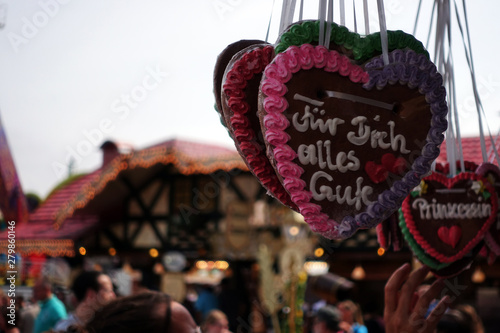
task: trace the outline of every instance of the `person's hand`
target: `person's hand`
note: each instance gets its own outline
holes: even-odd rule
[[[386,333],[432,333],[441,317],[445,313],[449,299],[448,295],[443,297],[427,317],[425,316],[430,303],[437,298],[444,286],[443,280],[436,280],[420,298],[415,291],[424,280],[430,270],[425,266],[409,274],[411,269],[409,264],[405,264],[395,271],[389,279],[385,287],[385,300],[384,319],[386,327]]]
[[[352,333],[352,327],[349,323],[345,321],[341,321],[338,326],[342,331],[343,332]]]

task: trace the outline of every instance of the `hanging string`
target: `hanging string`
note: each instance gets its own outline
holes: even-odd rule
[[[456,174],[456,165],[455,146],[454,123],[454,112],[448,112],[448,126],[446,138],[447,163],[448,161],[450,175],[453,176]],[[446,78],[447,74],[445,74],[445,79],[447,83],[448,91],[452,91],[451,82]]]
[[[434,21],[434,17],[436,6],[436,2],[434,2],[432,10],[430,22],[430,26],[428,34],[426,43],[426,47],[424,48],[428,49],[429,48],[429,44],[432,30],[433,23]]]
[[[294,13],[295,13],[296,4],[296,0],[291,0],[288,10],[285,29],[290,26],[293,22]]]
[[[472,48],[470,36],[470,31],[469,29],[467,13],[465,1],[463,0],[462,3],[464,14],[465,23],[467,35],[469,49],[470,61],[470,65],[473,84],[474,94],[476,99],[476,103],[479,102],[478,105],[480,110],[486,119],[486,115],[483,108],[478,91],[475,76],[475,72],[472,52]],[[495,153],[496,154],[497,162],[500,166],[500,158],[493,139],[488,123],[486,122],[490,140]],[[484,139],[484,135],[482,127],[482,121],[480,122],[481,146],[482,150],[486,151],[486,144]],[[485,163],[488,159],[483,156]],[[456,7],[456,1],[455,4]]]
[[[384,4],[383,0],[377,0],[379,19],[380,28],[380,32],[382,51],[383,60],[385,65],[389,65],[388,50],[388,41],[386,24],[385,15]]]
[[[286,27],[286,17],[288,13],[288,9],[290,4],[290,0],[283,0],[281,15],[279,30],[279,34],[281,34],[284,30]]]
[[[469,30],[467,12],[466,8],[465,1],[462,1],[463,8],[464,12],[465,23],[467,34],[468,43],[469,49],[470,62],[471,74],[473,79],[473,83],[474,95],[477,103],[482,114],[486,119],[486,115],[478,92],[475,76],[474,61],[473,63],[472,48],[470,38],[470,34]],[[488,122],[486,122],[488,132],[490,141],[498,163],[500,166],[500,157],[490,130]],[[482,149],[486,150],[486,146],[485,143],[483,130],[482,126],[483,122],[481,120],[480,124],[481,144]],[[455,9],[456,7],[456,1],[455,3]]]
[[[461,136],[460,128],[458,111],[456,99],[456,92],[455,88],[456,86],[455,82],[454,67],[454,63],[452,54],[451,37],[451,23],[449,29],[448,39],[449,43],[449,51],[448,58],[446,66],[447,67],[448,79],[450,83],[449,95],[450,95],[449,99],[453,113],[455,122],[456,135],[458,146],[458,154],[460,161],[460,167],[462,172],[465,172],[465,166]]]
[[[357,25],[356,10],[355,0],[353,0],[353,5],[354,21],[354,32],[357,33],[358,33]]]
[[[318,16],[320,21],[319,38],[319,45],[325,45],[325,41],[324,37],[325,35],[325,24],[326,4],[326,0],[320,0],[319,7],[319,11]]]
[[[339,0],[340,16],[340,25],[345,26],[345,0]]]
[[[413,32],[413,35],[417,34],[416,33],[417,28],[417,24],[419,20],[419,16],[421,8],[422,0],[420,0],[419,3],[416,16]]]
[[[468,64],[471,77],[473,93],[476,104],[476,109],[478,114],[478,118],[481,150],[482,154],[483,162],[487,162],[487,155],[485,141],[484,136],[483,123],[481,115],[482,104],[480,99],[475,78],[475,73],[474,68],[472,60],[472,56],[470,38],[468,27],[465,3],[463,8],[464,10],[464,22],[466,29],[467,39],[468,43],[466,42],[464,34],[464,30],[461,23],[460,17],[456,3],[454,1],[456,15],[459,28],[461,34],[467,62]]]
[[[269,39],[269,35],[271,26],[272,19],[274,10],[275,0],[273,0],[273,4],[272,4],[270,16],[269,20],[266,34],[265,41],[267,43]]]
[[[492,156],[490,157],[489,158],[489,162],[492,163],[495,157],[494,150],[493,152],[494,148],[496,151],[496,145],[497,147],[498,140],[500,137],[500,129],[499,131],[496,136],[496,137],[492,143],[488,152],[488,156]],[[496,157],[498,158],[498,154],[495,155],[497,155]]]
[[[327,18],[327,22],[325,38],[325,42],[324,44],[326,48],[329,48],[330,42],[332,25],[333,21],[333,0],[329,0],[328,3],[328,10],[327,8],[328,13]]]
[[[369,21],[368,4],[368,0],[363,0],[364,21],[365,29],[365,35],[369,35],[370,34]]]

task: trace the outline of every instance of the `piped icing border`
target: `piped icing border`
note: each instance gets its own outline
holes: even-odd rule
[[[399,221],[399,225],[406,241],[410,247],[412,251],[422,263],[429,267],[433,269],[438,270],[442,269],[450,265],[452,263],[441,263],[426,254],[426,253],[415,240],[407,227],[403,212],[400,208],[398,211]]]
[[[401,203],[412,189],[419,183],[421,178],[429,172],[432,161],[439,155],[439,146],[444,138],[443,133],[447,127],[446,115],[448,110],[445,98],[447,93],[442,85],[442,78],[432,63],[426,59],[424,55],[419,55],[410,50],[393,52],[388,55],[393,64],[366,72],[360,67],[351,63],[349,59],[335,51],[331,51],[322,46],[313,46],[309,44],[304,44],[299,47],[291,46],[284,52],[277,55],[271,64],[266,67],[261,85],[261,102],[266,114],[264,118],[263,129],[267,142],[271,145],[278,172],[283,178],[283,184],[311,228],[311,230],[331,239],[344,239],[350,237],[358,228],[372,228],[399,208]],[[422,155],[416,158],[411,167],[400,181],[395,181],[391,188],[378,195],[377,200],[370,204],[365,211],[354,216],[346,216],[340,223],[329,218],[317,204],[311,203],[312,192],[305,190],[306,183],[300,178],[304,171],[300,166],[292,161],[298,156],[287,143],[291,137],[284,131],[290,124],[283,113],[289,105],[284,96],[287,91],[286,84],[297,71],[313,68],[322,68],[326,71],[335,72],[347,77],[353,82],[362,84],[368,91],[374,87],[381,89],[387,84],[402,84],[417,88],[429,104],[432,115],[431,127],[422,150]],[[427,69],[425,73],[421,68]]]
[[[377,240],[379,244],[379,246],[385,250],[389,250],[390,244],[390,235],[388,223],[389,223],[386,219],[376,226],[376,228]]]
[[[450,256],[444,254],[435,249],[422,235],[417,228],[411,212],[410,197],[407,197],[403,202],[401,209],[404,215],[405,224],[412,236],[412,237],[425,252],[438,261],[444,263],[452,263],[462,258],[468,253],[481,241],[496,217],[497,208],[498,210],[497,200],[490,200],[492,208],[492,212],[496,214],[490,216],[473,239],[469,241],[463,249],[459,251],[454,255]],[[430,176],[425,177],[423,181],[433,181],[441,183],[448,188],[452,188],[458,181],[467,179],[476,180],[482,180],[481,176],[477,174],[469,172],[462,173],[452,178],[448,178],[441,174],[433,172]],[[482,184],[491,195],[491,198],[497,199],[492,186],[487,182]]]
[[[484,177],[485,177],[488,172],[494,173],[496,176],[496,181],[500,182],[500,168],[494,164],[488,163],[483,163],[476,169],[476,173]],[[491,228],[496,228],[496,224],[494,222],[491,227],[485,235],[485,241],[488,247],[496,256],[500,256],[500,246],[495,238],[491,233]],[[497,222],[500,217],[497,213]],[[496,233],[500,232],[497,229]],[[497,191],[497,198],[499,194]],[[496,188],[494,185],[493,183],[493,187]]]
[[[381,54],[381,40],[379,32],[374,33],[366,36],[362,36],[354,32],[349,31],[346,27],[332,23],[331,30],[330,41],[351,51],[353,55],[353,59],[357,61],[363,62],[372,57]],[[292,45],[297,46],[310,43],[317,43],[319,39],[319,33],[320,21],[304,21],[291,25],[280,37],[275,49],[277,54],[283,52]],[[429,54],[421,42],[413,36],[402,31],[387,31],[388,39],[388,47],[389,51],[408,48],[411,49],[417,53],[422,54],[429,60]]]
[[[435,166],[435,171],[443,174],[448,175],[450,171],[450,168],[449,163],[445,162],[447,163],[436,163]],[[475,162],[469,161],[464,161],[464,163],[465,171],[474,172],[475,172],[478,167],[478,166]],[[457,159],[456,164],[457,174],[461,172],[461,167],[459,159],[458,161]]]
[[[224,76],[223,91],[225,95],[227,106],[232,113],[228,116],[232,134],[235,144],[247,165],[250,169],[272,196],[291,208],[296,209],[295,204],[291,201],[290,197],[281,184],[271,164],[266,155],[265,148],[259,144],[257,134],[253,129],[250,121],[247,115],[250,111],[256,114],[257,110],[251,110],[246,96],[245,89],[247,86],[247,82],[257,75],[261,75],[265,68],[271,61],[274,56],[274,48],[270,45],[265,46],[257,46],[253,47],[249,50],[244,50],[234,56],[239,58],[232,65]]]

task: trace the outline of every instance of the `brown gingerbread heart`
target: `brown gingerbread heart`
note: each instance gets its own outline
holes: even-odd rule
[[[375,58],[363,67],[353,64],[349,58],[320,46],[305,44],[299,47],[291,46],[285,51],[277,55],[267,67],[261,84],[260,109],[261,124],[271,161],[284,186],[313,230],[328,238],[347,238],[359,228],[373,227],[396,211],[409,192],[430,169],[431,162],[437,157],[447,124],[446,119],[447,109],[442,79],[435,67],[426,57],[409,50],[398,50],[389,54],[391,63],[385,66],[380,58]],[[381,159],[387,153],[393,154],[388,161]],[[386,172],[385,161],[395,173]]]
[[[252,45],[235,54],[227,66],[222,83],[221,99],[223,116],[232,136],[237,149],[251,171],[268,191],[268,193],[276,198],[284,204],[296,210],[297,208],[280,182],[266,155],[266,148],[261,131],[257,110],[259,87],[263,72],[274,56],[274,48],[269,44]]]

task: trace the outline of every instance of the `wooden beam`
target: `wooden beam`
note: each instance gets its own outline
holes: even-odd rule
[[[146,205],[142,199],[138,190],[134,188],[133,184],[125,177],[121,177],[122,182],[124,182],[129,189],[133,199],[139,204],[144,215],[144,220],[148,222],[152,227],[155,234],[162,245],[165,249],[167,246],[167,242],[159,230],[156,224],[156,221],[151,218],[152,216],[150,209]]]
[[[248,202],[249,200],[241,191],[235,183],[234,184],[233,178],[230,178],[229,182],[229,186],[236,194],[240,200],[244,202]]]

